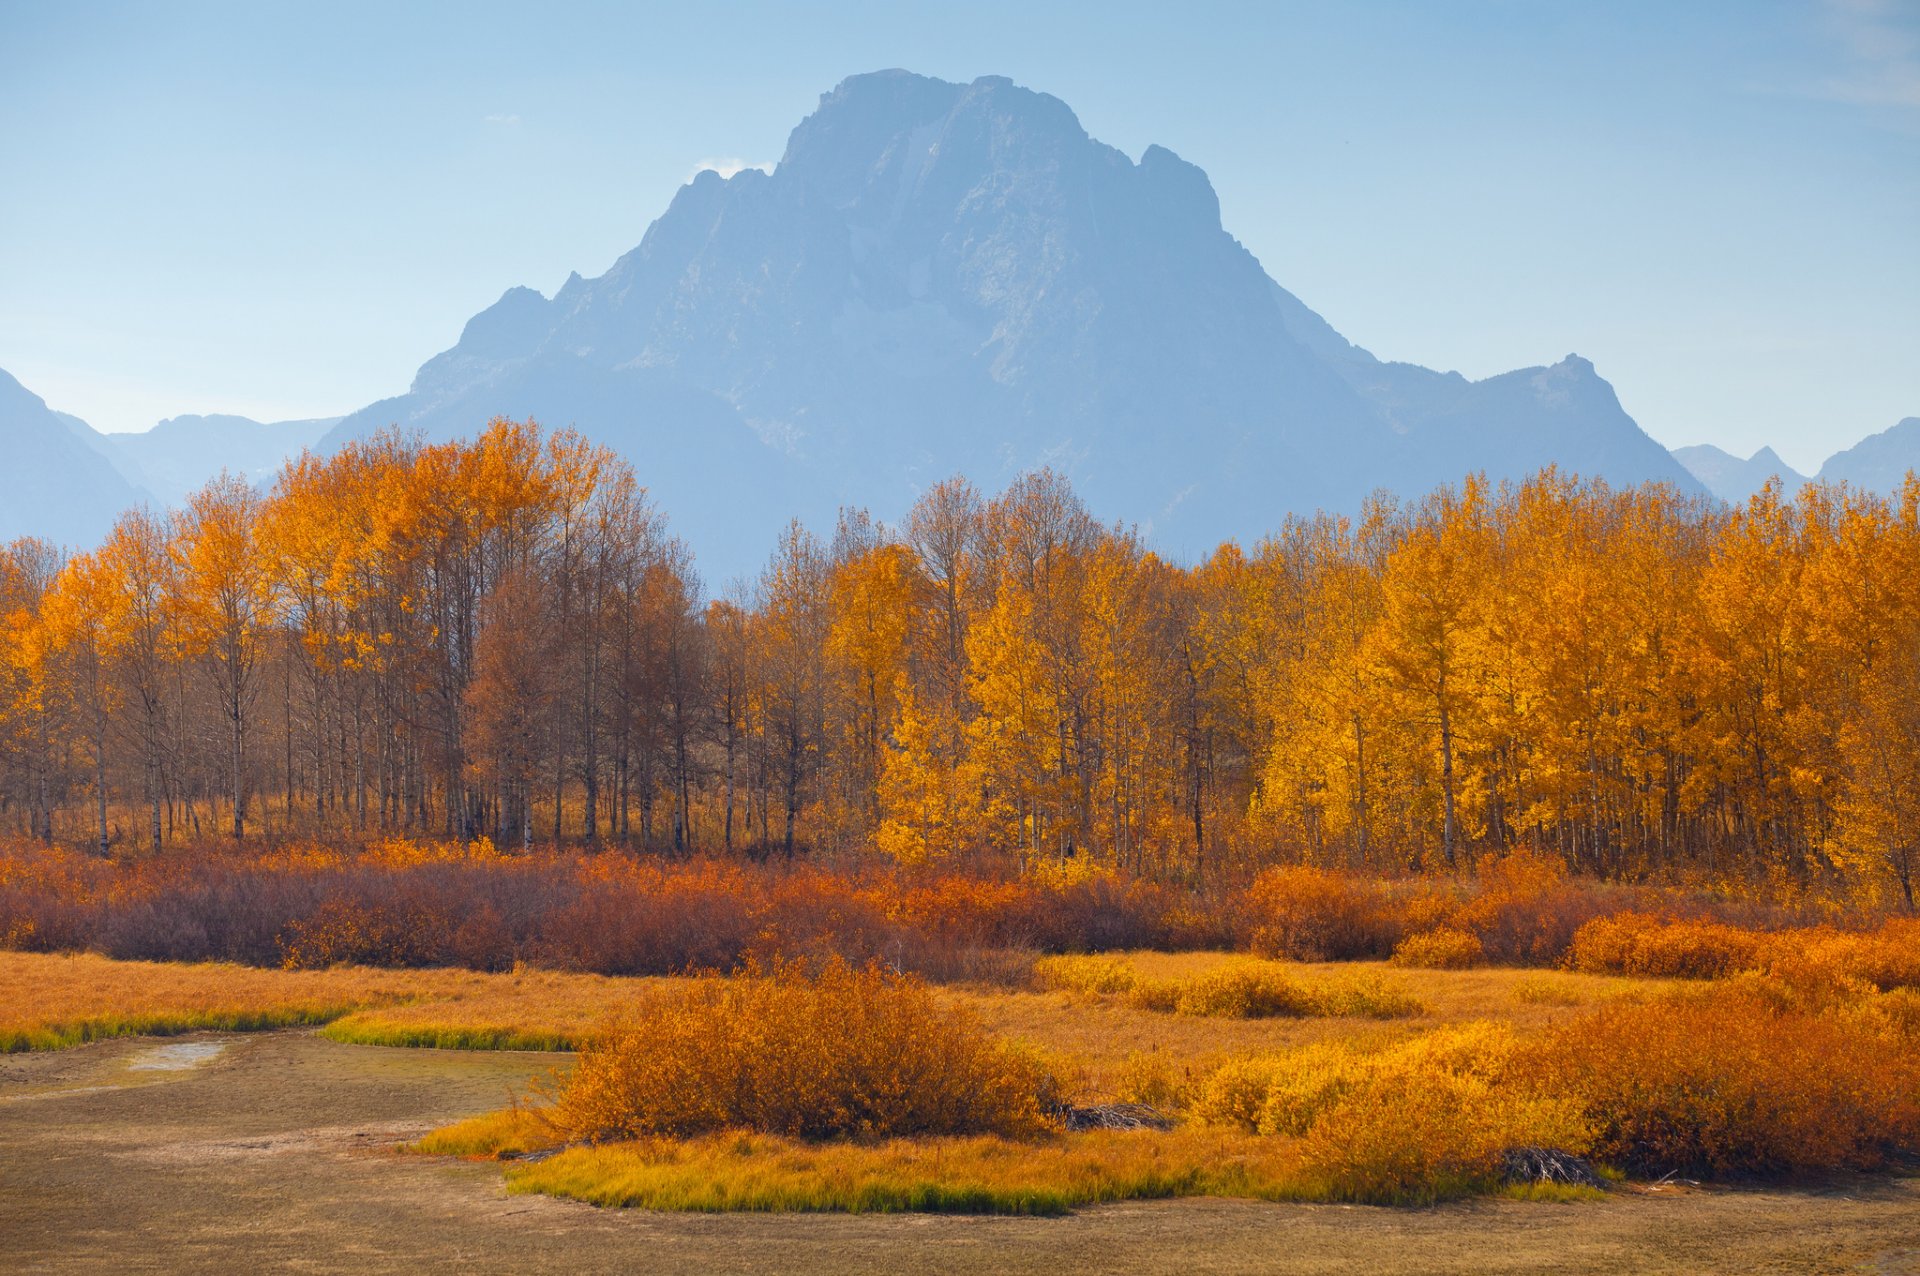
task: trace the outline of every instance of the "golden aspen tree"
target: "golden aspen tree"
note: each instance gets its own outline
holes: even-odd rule
[[[760,581],[764,711],[771,762],[776,768],[784,812],[782,847],[788,857],[793,856],[800,813],[820,764],[825,732],[825,651],[828,629],[826,554],[819,541],[796,521],[790,525]]]
[[[1458,863],[1461,746],[1463,729],[1470,721],[1479,669],[1478,578],[1488,568],[1485,484],[1482,478],[1472,477],[1457,496],[1447,491],[1431,498],[1384,566],[1382,619],[1375,658],[1387,678],[1404,699],[1409,711],[1432,732],[1442,804],[1442,850],[1449,869]]]
[[[830,615],[825,651],[842,687],[841,752],[861,834],[870,833],[877,822],[883,757],[898,719],[897,690],[906,674],[913,636],[923,610],[925,586],[911,552],[897,544],[873,544],[835,563],[829,573],[827,601]]]
[[[246,764],[247,733],[267,631],[274,623],[275,592],[259,535],[261,499],[244,479],[225,473],[189,498],[176,548],[180,581],[181,624],[187,649],[204,660],[227,726],[232,837],[244,836],[249,791]]]
[[[52,843],[56,779],[55,740],[60,698],[51,663],[53,652],[43,612],[46,597],[61,568],[60,554],[51,544],[25,537],[0,548],[0,769],[11,804],[27,812],[27,835]]]

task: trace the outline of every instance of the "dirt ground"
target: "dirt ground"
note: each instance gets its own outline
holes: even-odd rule
[[[553,1066],[552,1056],[387,1049],[336,1044],[307,1032],[117,1041],[52,1054],[0,1056],[0,1267],[23,1272],[374,1271],[416,1267],[483,1271],[857,1273],[1272,1272],[1920,1271],[1920,1179],[1869,1179],[1789,1191],[1672,1191],[1575,1206],[1486,1201],[1414,1211],[1203,1200],[1106,1206],[1056,1220],[922,1216],[689,1216],[613,1210],[505,1193],[497,1166],[399,1155],[394,1144],[426,1128],[501,1105],[508,1091]]]

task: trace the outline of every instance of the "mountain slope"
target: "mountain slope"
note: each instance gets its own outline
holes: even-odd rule
[[[147,498],[109,460],[103,438],[79,419],[54,411],[5,371],[0,371],[0,464],[0,542],[30,535],[72,548],[88,548],[101,539],[122,511]]]
[[[1770,447],[1764,447],[1744,460],[1713,445],[1703,444],[1672,449],[1672,455],[1718,498],[1731,504],[1743,504],[1773,478],[1779,478],[1787,494],[1795,492],[1809,480],[1784,462]]]
[[[1577,358],[1480,382],[1374,359],[1281,289],[1225,230],[1206,174],[1156,145],[1136,162],[1088,137],[1064,103],[993,77],[960,86],[896,71],[848,79],[796,128],[775,171],[696,176],[632,250],[597,280],[572,276],[553,298],[516,288],[468,324],[457,345],[423,365],[408,392],[347,417],[325,437],[323,449],[392,425],[442,438],[474,431],[496,412],[574,426],[625,451],[704,562],[724,574],[753,568],[790,514],[823,524],[842,502],[896,517],[927,484],[958,471],[989,488],[1041,463],[1066,471],[1101,514],[1140,522],[1162,549],[1185,556],[1274,530],[1288,511],[1353,508],[1377,487],[1414,494],[1475,469],[1513,478],[1549,463],[1623,483],[1657,479],[1697,492],[1693,478],[1639,430],[1589,364]]]
[[[185,415],[163,420],[146,432],[99,435],[116,455],[141,476],[139,480],[164,504],[176,506],[224,469],[261,484],[270,482],[285,460],[316,444],[340,418],[263,423],[233,415]]]
[[[1834,454],[1823,465],[1818,478],[1828,482],[1843,482],[1887,495],[1897,492],[1902,486],[1909,471],[1920,472],[1920,417],[1908,417],[1886,430],[1870,436],[1851,448]]]

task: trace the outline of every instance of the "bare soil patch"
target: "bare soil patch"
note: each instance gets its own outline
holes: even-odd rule
[[[461,1267],[473,1271],[774,1272],[790,1273],[943,1272],[1497,1272],[1663,1270],[1920,1272],[1920,1179],[1847,1179],[1801,1189],[1630,1192],[1582,1206],[1482,1201],[1423,1210],[1193,1200],[1104,1207],[1057,1219],[927,1216],[693,1216],[605,1210],[544,1198],[506,1196],[497,1166],[399,1154],[394,1145],[428,1128],[501,1106],[507,1093],[554,1066],[555,1056],[345,1046],[304,1031],[172,1039],[226,1047],[175,1071],[130,1068],[155,1041],[115,1040],[52,1054],[0,1056],[0,1243],[10,1270],[156,1272],[295,1268],[319,1272]]]

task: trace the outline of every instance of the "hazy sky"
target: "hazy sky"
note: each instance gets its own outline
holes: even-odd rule
[[[1483,376],[1577,352],[1592,359],[1634,416],[1664,444],[1711,441],[1743,454],[1767,442],[1801,468],[1920,409],[1920,1],[1366,4],[773,3],[728,5],[86,4],[0,0],[0,365],[57,407],[117,431],[183,412],[234,411],[265,418],[340,414],[404,389],[419,363],[454,342],[465,319],[517,283],[551,293],[572,269],[595,276],[629,248],[698,165],[776,161],[792,126],[845,75],[894,65],[955,80],[999,73],[1066,100],[1091,134],[1134,155],[1158,141],[1209,171],[1228,226],[1280,282],[1377,355]]]

